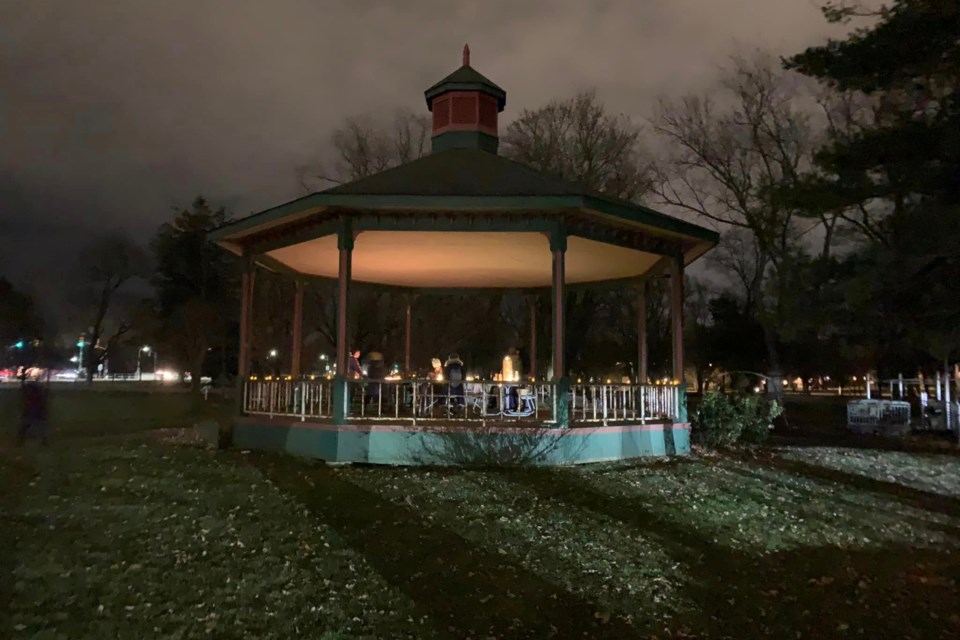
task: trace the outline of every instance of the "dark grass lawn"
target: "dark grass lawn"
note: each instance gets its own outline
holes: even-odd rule
[[[281,456],[204,450],[182,431],[66,426],[50,448],[0,449],[0,637],[23,638],[244,638],[612,638],[673,637],[750,638],[952,638],[960,636],[960,458],[953,455],[819,447],[772,448],[747,454],[701,456],[683,460],[548,470],[490,472],[337,467]]]
[[[187,392],[168,389],[151,391],[148,386],[120,391],[95,386],[91,389],[82,384],[55,383],[47,386],[50,423],[58,430],[61,438],[89,437],[139,433],[150,429],[183,427],[201,419],[227,419],[233,404],[212,393],[206,401]],[[18,420],[20,404],[20,390],[17,384],[7,383],[0,386],[0,447],[10,443]],[[98,383],[109,386],[114,383]]]

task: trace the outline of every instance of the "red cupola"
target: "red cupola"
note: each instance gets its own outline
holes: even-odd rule
[[[433,116],[432,148],[434,152],[457,148],[471,148],[496,153],[498,146],[498,113],[504,110],[506,98],[505,91],[471,67],[469,46],[465,45],[463,51],[463,62],[461,67],[430,88],[425,93],[426,102]]]

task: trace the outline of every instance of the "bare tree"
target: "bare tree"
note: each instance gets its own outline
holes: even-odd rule
[[[335,153],[335,157],[316,166],[305,166],[297,170],[298,180],[305,191],[312,191],[330,184],[342,184],[361,179],[382,171],[419,158],[428,153],[431,134],[431,121],[428,116],[414,113],[408,110],[396,110],[391,118],[377,118],[370,116],[353,116],[348,118],[330,134],[330,143]]]
[[[642,129],[625,115],[611,113],[592,91],[581,93],[567,100],[553,101],[536,110],[524,110],[518,119],[511,123],[501,140],[504,155],[541,171],[583,184],[587,188],[621,199],[637,201],[653,187],[651,164],[642,144]]]
[[[738,293],[742,300],[744,312],[755,316],[756,304],[762,299],[764,276],[768,261],[761,251],[752,233],[745,229],[739,228],[729,230],[722,235],[720,243],[707,257],[708,263],[721,269],[731,276],[739,289]]]
[[[124,236],[112,233],[96,240],[81,253],[79,266],[84,280],[79,291],[83,299],[79,301],[82,307],[91,309],[91,320],[86,341],[90,346],[85,351],[83,366],[87,367],[87,380],[91,382],[94,371],[121,339],[131,329],[132,323],[126,312],[133,312],[132,307],[119,314],[111,312],[117,311],[118,292],[133,279],[145,277],[147,270],[147,258],[144,251]]]
[[[713,293],[707,282],[687,276],[684,288],[684,338],[686,358],[694,367],[698,393],[703,393],[706,381],[707,374],[712,357],[710,352],[712,316],[710,306]]]
[[[800,245],[800,237],[806,230],[798,221],[798,211],[790,202],[778,196],[779,191],[796,183],[801,173],[808,168],[815,141],[809,115],[795,105],[800,88],[797,76],[780,71],[770,56],[758,55],[754,60],[737,59],[721,79],[718,89],[702,96],[688,96],[677,102],[660,101],[653,127],[669,145],[669,156],[658,168],[658,196],[662,202],[728,228],[742,229],[753,244],[752,275],[744,262],[730,265],[751,296],[762,290],[770,295],[756,305],[757,317],[764,328],[771,376],[779,382],[782,378],[777,341],[778,302],[785,290],[786,272]],[[779,384],[774,384],[774,394],[780,394]]]

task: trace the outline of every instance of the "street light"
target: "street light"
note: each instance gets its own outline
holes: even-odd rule
[[[142,381],[142,366],[141,362],[143,353],[150,353],[150,347],[145,345],[140,348],[138,352],[138,362],[137,371],[138,381]]]
[[[138,371],[139,379],[142,380],[141,362],[141,358],[142,354],[153,354],[153,363],[154,377],[156,380],[156,373],[157,367],[156,362],[157,356],[157,352],[153,350],[149,345],[143,345],[140,349],[138,353]]]
[[[280,374],[279,366],[280,364],[278,358],[279,353],[277,349],[273,348],[268,351],[268,361],[271,361],[270,369],[274,375],[279,376]]]
[[[76,345],[79,350],[77,358],[77,372],[79,376],[82,373],[83,365],[83,357],[85,344],[85,337],[81,336],[76,344]]]

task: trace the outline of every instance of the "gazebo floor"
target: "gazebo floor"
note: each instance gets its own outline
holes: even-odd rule
[[[460,466],[502,464],[563,465],[630,459],[640,457],[689,454],[690,449],[689,424],[651,421],[607,424],[575,424],[563,430],[536,421],[468,421],[446,420],[412,423],[381,420],[352,421],[346,425],[335,425],[328,419],[305,419],[254,415],[235,418],[232,444],[241,449],[280,451],[330,462],[396,465],[439,465]]]

